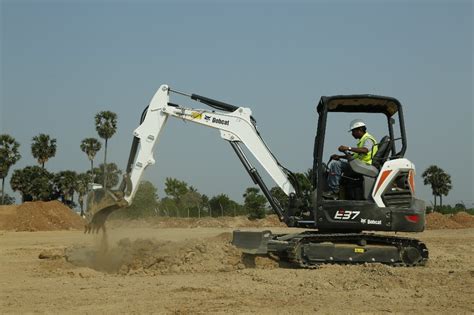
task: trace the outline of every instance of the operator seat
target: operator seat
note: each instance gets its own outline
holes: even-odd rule
[[[376,168],[380,170],[380,169],[388,158],[390,151],[391,144],[391,140],[389,136],[384,136],[377,145],[378,145],[378,150],[377,152],[372,159],[372,165],[376,167]]]
[[[388,157],[390,145],[390,139],[388,136],[384,136],[378,144],[375,144],[379,147],[377,153],[373,156],[372,161],[372,165],[367,164],[358,159],[353,159],[348,162],[351,168],[355,173],[363,175],[363,176],[376,177],[378,176],[379,170],[385,161]]]
[[[373,156],[372,161],[372,165],[367,164],[358,159],[349,160],[349,164],[353,172],[359,175],[363,178],[363,195],[365,200],[369,199],[370,195],[376,179],[383,164],[388,158],[390,150],[390,145],[391,141],[389,136],[384,136],[377,145],[378,149],[377,153]]]

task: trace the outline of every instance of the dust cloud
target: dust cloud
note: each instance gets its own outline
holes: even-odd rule
[[[90,268],[99,271],[124,275],[131,274],[145,274],[150,275],[201,272],[225,272],[243,269],[249,264],[264,266],[272,266],[262,259],[250,263],[237,248],[231,244],[231,233],[223,233],[211,238],[186,240],[177,242],[173,241],[165,241],[147,238],[132,240],[125,238],[120,239],[114,246],[110,246],[107,236],[105,232],[97,241],[96,247],[75,246],[65,250],[65,257],[68,262],[76,266]]]

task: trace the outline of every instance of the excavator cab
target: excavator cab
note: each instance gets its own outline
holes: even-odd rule
[[[314,226],[321,230],[338,231],[360,231],[365,230],[388,231],[420,232],[424,230],[425,212],[425,205],[423,201],[416,198],[414,181],[415,167],[408,159],[404,158],[407,146],[406,135],[402,107],[398,100],[390,97],[370,95],[340,95],[321,98],[317,107],[318,119],[318,126],[314,144],[313,165],[313,208]],[[341,182],[341,197],[336,200],[323,198],[323,192],[326,188],[326,170],[323,161],[327,120],[329,113],[338,113],[352,114],[363,113],[384,114],[387,123],[388,135],[382,137],[377,144],[378,148],[377,152],[373,158],[373,164],[369,165],[357,159],[349,159],[350,171],[343,174]],[[395,142],[400,142],[398,151]],[[400,130],[394,130],[394,126],[398,126]],[[396,134],[400,135],[397,139]]]

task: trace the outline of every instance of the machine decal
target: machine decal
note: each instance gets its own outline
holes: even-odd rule
[[[212,118],[212,123],[215,123],[223,125],[229,125],[229,120],[224,120],[217,118]]]
[[[209,121],[210,121],[211,117],[212,116],[206,115],[204,116],[204,120]]]
[[[380,220],[369,220],[371,219],[367,220],[367,224],[380,225],[382,224],[382,221]]]
[[[382,184],[390,174],[393,171],[391,170],[385,170],[381,175],[374,193],[375,194],[381,186]]]
[[[409,185],[411,190],[414,195],[415,193],[415,186],[414,175],[415,175],[413,170],[410,170],[409,173]]]
[[[202,119],[202,113],[196,112],[192,112],[191,115],[192,118],[195,119]]]
[[[380,225],[382,224],[382,221],[380,220],[376,220],[361,218],[360,220],[361,224],[365,224]]]
[[[354,220],[360,213],[360,211],[354,211],[339,209],[335,214],[334,219],[339,220]]]
[[[365,249],[363,248],[354,248],[354,252],[357,253],[364,253],[365,251]]]

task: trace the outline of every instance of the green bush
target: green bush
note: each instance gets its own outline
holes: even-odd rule
[[[456,204],[454,207],[450,205],[437,206],[434,212],[438,212],[442,214],[454,214],[460,212],[466,212],[472,215],[474,215],[474,208],[467,209],[463,206],[459,206],[463,204]],[[426,210],[427,213],[431,213],[434,207],[428,206]]]
[[[263,195],[259,194],[260,190],[254,187],[246,188],[246,191],[243,196],[245,197],[244,206],[247,210],[249,214],[248,217],[252,220],[265,218],[266,215],[265,210],[265,206],[267,202],[266,198]]]

